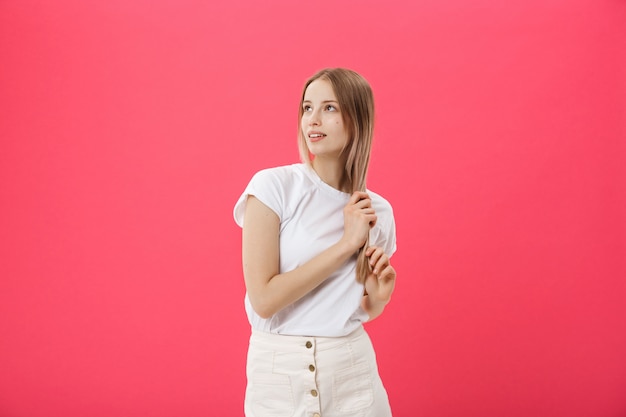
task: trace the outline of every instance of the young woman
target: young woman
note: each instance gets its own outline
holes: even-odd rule
[[[365,187],[373,132],[374,106],[371,88],[365,79],[350,69],[323,69],[305,82],[299,113],[299,144],[302,163],[263,170],[255,174],[234,208],[235,221],[243,228],[243,269],[246,288],[245,307],[252,329],[248,354],[247,371],[248,382],[244,406],[246,417],[285,416],[330,417],[335,416],[384,417],[391,416],[387,394],[379,377],[374,350],[362,324],[379,316],[390,299],[397,275],[388,258],[395,252],[395,224],[390,203]]]

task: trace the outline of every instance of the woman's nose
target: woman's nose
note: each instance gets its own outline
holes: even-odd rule
[[[309,125],[313,126],[314,125],[319,125],[321,122],[320,116],[318,112],[316,111],[312,111],[309,120]]]

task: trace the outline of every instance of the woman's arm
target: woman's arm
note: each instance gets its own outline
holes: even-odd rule
[[[369,314],[369,322],[379,316],[389,302],[395,286],[396,273],[395,269],[391,266],[389,258],[380,247],[369,247],[366,251],[372,271],[367,277],[365,281],[365,294],[362,300],[361,307]]]
[[[253,196],[249,196],[246,203],[242,241],[243,251],[242,255],[244,278],[251,304],[256,313],[263,318],[268,318],[285,307],[301,298],[322,283],[363,245],[371,225],[375,223],[376,217],[369,198],[365,193],[354,193],[344,211],[344,234],[338,242],[296,269],[279,274],[279,236],[280,222],[276,213]]]

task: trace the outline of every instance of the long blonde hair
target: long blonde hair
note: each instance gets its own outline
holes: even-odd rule
[[[350,139],[343,150],[343,154],[346,158],[345,175],[349,188],[353,191],[366,191],[366,180],[372,145],[374,126],[374,105],[373,92],[367,80],[354,71],[342,68],[328,68],[318,72],[308,79],[304,86],[300,102],[298,119],[299,125],[303,115],[303,105],[304,97],[307,87],[314,81],[321,79],[328,81],[331,85],[336,97]],[[364,252],[369,243],[369,237],[364,246],[359,250],[357,262],[356,275],[358,282],[363,283],[370,270],[369,264]],[[311,165],[311,159],[302,128],[298,128],[298,140],[300,155],[302,162]]]

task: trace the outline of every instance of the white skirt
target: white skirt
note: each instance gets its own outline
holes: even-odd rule
[[[392,417],[386,391],[379,376],[375,354],[371,341],[362,326],[350,334],[343,337],[311,337],[278,335],[253,330],[250,340],[247,365],[247,384],[244,407],[246,417]]]

